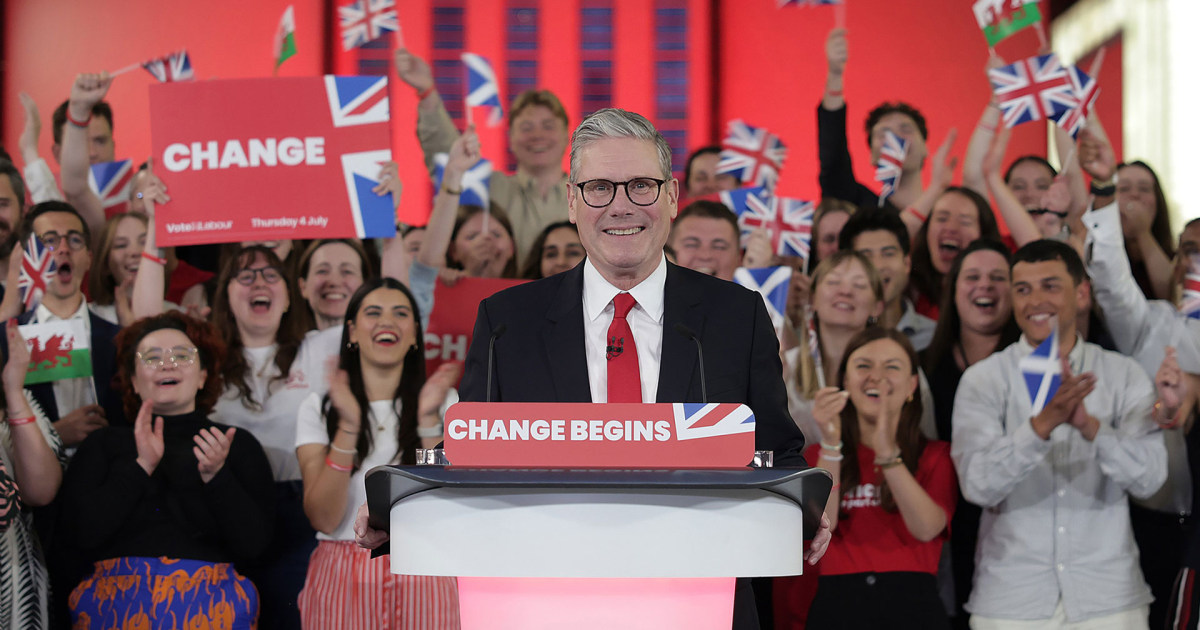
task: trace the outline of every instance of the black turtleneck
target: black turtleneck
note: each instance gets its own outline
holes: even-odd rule
[[[199,412],[175,416],[163,416],[164,456],[151,476],[137,463],[137,449],[132,427],[108,427],[93,432],[82,444],[68,467],[60,498],[77,545],[92,560],[131,556],[160,557],[221,562],[252,559],[269,543],[274,515],[274,484],[271,468],[259,443],[248,431],[236,430],[225,464],[207,484],[200,479],[193,438],[202,428],[215,427],[223,431],[229,427],[213,423]]]

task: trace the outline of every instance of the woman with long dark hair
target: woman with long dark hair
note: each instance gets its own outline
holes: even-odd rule
[[[914,238],[912,250],[912,271],[910,277],[910,284],[917,312],[937,320],[937,310],[942,298],[945,277],[958,254],[970,243],[978,238],[1001,239],[994,214],[986,199],[973,190],[961,187],[948,187],[937,199],[929,216]]]
[[[386,562],[371,562],[370,553],[354,544],[353,522],[358,506],[366,501],[364,482],[366,472],[378,465],[415,463],[416,448],[436,446],[442,435],[441,408],[461,369],[457,364],[445,364],[426,382],[422,330],[413,295],[402,283],[388,277],[365,282],[348,302],[337,371],[331,374],[328,395],[310,394],[300,408],[295,448],[304,477],[304,509],[319,538],[299,600],[303,625],[310,629],[336,629],[390,627],[458,628],[457,590],[453,578],[392,575]]]
[[[956,501],[956,481],[948,443],[926,439],[920,429],[921,408],[916,354],[905,334],[873,326],[852,338],[838,368],[838,385],[843,392],[841,405],[813,409],[824,436],[821,442],[810,447],[805,455],[832,474],[834,485],[825,512],[832,524],[834,539],[821,565],[821,576],[808,620],[813,628],[949,628],[949,623],[937,590],[936,575],[942,546]]]

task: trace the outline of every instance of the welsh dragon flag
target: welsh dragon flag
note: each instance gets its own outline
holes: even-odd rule
[[[55,381],[70,378],[89,377],[93,374],[90,351],[90,339],[83,320],[66,320],[19,326],[19,330],[29,347],[30,353],[30,362],[25,381],[26,385]]]
[[[275,57],[275,65],[276,69],[286,60],[296,54],[294,8],[293,6],[289,5],[282,16],[275,37],[274,49]]]
[[[1042,18],[1038,0],[977,0],[972,7],[979,26],[982,30],[989,46],[994,46],[999,42],[1027,27],[1041,22]]]

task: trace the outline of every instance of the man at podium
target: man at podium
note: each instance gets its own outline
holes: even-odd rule
[[[569,271],[497,293],[481,302],[459,394],[465,402],[703,402],[727,402],[747,404],[756,416],[755,449],[774,451],[777,466],[803,466],[803,436],[789,415],[775,333],[760,295],[737,285],[670,264],[662,252],[678,209],[679,183],[672,176],[670,148],[661,134],[642,115],[610,107],[585,118],[573,134],[568,183],[569,218],[575,223],[588,258]],[[734,607],[734,628],[759,628],[750,582],[739,578]],[[355,528],[362,546],[378,546],[387,535],[367,528],[364,508]],[[824,552],[830,538],[828,521],[824,521],[810,548],[808,561],[815,563]]]

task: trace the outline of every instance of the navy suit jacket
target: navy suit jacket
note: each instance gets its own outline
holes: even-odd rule
[[[129,424],[124,415],[120,391],[112,383],[116,370],[116,349],[114,339],[120,327],[96,315],[89,310],[91,355],[94,383],[99,405],[104,408],[107,421],[111,426],[124,426]],[[62,416],[72,411],[58,409],[52,383],[48,382],[26,386],[52,422],[58,421]],[[34,314],[31,310],[18,317],[19,324],[24,325],[32,320]],[[7,363],[7,344],[0,344],[0,351]]]
[[[675,328],[680,323],[696,334],[702,344],[709,402],[746,403],[756,416],[756,450],[774,450],[777,466],[803,466],[803,436],[789,414],[776,335],[761,296],[740,286],[668,263],[665,284],[661,363],[657,402],[703,402],[696,344]],[[548,278],[504,290],[481,302],[460,388],[462,401],[486,401],[488,342],[495,328],[503,323],[507,329],[495,342],[492,402],[591,402],[586,361],[583,304],[583,262],[571,270]]]

